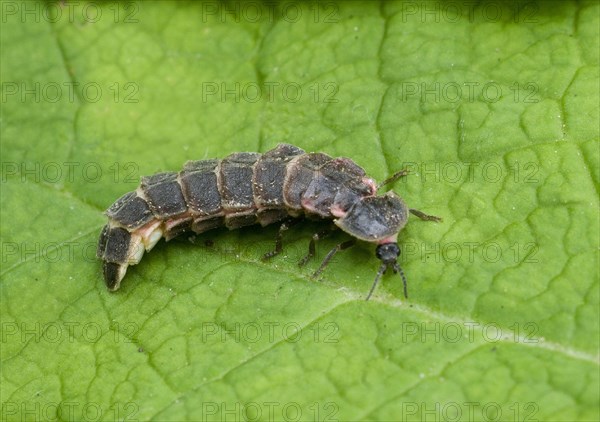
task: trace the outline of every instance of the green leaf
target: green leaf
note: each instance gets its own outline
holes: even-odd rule
[[[3,1],[2,5],[2,154],[1,387],[3,420],[419,420],[599,420],[598,192],[599,182],[599,6],[597,2],[311,2],[278,4],[249,2],[40,3]],[[379,181],[405,166],[413,173],[392,187],[410,206],[445,218],[439,225],[412,218],[400,235],[401,263],[409,283],[409,300],[403,298],[400,276],[387,273],[371,301],[363,301],[379,266],[372,246],[365,243],[337,255],[317,282],[310,277],[327,250],[347,238],[339,233],[319,242],[316,260],[299,270],[311,234],[324,226],[309,222],[285,232],[284,253],[265,264],[258,257],[272,248],[277,227],[222,230],[160,244],[128,273],[118,293],[106,291],[94,249],[105,218],[102,213],[118,196],[137,187],[140,176],[180,168],[186,160],[223,156],[236,151],[266,151],[282,141],[310,150],[351,157]]]

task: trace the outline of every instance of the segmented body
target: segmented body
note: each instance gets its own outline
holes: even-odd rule
[[[139,263],[145,251],[149,251],[163,236],[168,240],[186,231],[200,233],[222,226],[232,229],[255,224],[268,225],[292,217],[306,216],[334,220],[336,225],[357,239],[380,244],[396,242],[397,232],[406,224],[408,209],[402,200],[391,192],[383,196],[376,196],[377,186],[374,180],[368,177],[363,169],[348,158],[333,158],[323,153],[308,153],[290,144],[281,144],[264,154],[246,152],[234,153],[221,160],[188,161],[180,172],[165,172],[142,178],[139,188],[122,196],[106,212],[109,219],[100,236],[97,254],[103,261],[105,282],[110,290],[117,290],[128,266]]]

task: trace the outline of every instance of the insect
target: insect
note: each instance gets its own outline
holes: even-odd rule
[[[313,276],[318,276],[336,253],[353,245],[359,240],[376,244],[376,257],[382,261],[366,300],[370,298],[383,274],[390,268],[402,278],[405,297],[408,297],[406,277],[397,262],[400,252],[397,235],[407,222],[409,212],[423,220],[438,221],[442,219],[407,207],[403,200],[392,191],[378,197],[377,191],[382,187],[408,174],[406,170],[399,171],[378,185],[360,166],[348,158],[334,158],[322,153],[308,153],[290,144],[281,144],[264,154],[248,152],[233,153],[221,160],[213,159],[187,162],[181,172],[165,172],[142,178],[141,184],[135,191],[127,193],[110,206],[106,212],[109,221],[101,231],[96,255],[103,260],[103,275],[108,289],[113,291],[118,289],[128,267],[139,263],[145,251],[150,251],[163,236],[167,241],[187,231],[201,233],[222,226],[233,229],[256,224],[266,225],[281,222],[273,250],[263,255],[262,260],[267,260],[282,252],[282,233],[304,216],[311,219],[332,220],[335,226],[350,235],[352,239],[336,245],[326,256]],[[325,230],[314,235],[309,243],[308,254],[298,263],[303,266],[315,253],[315,243],[331,231]]]

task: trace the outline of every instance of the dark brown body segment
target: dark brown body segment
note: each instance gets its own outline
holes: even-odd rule
[[[224,213],[221,203],[221,198],[218,186],[218,179],[217,174],[219,170],[219,160],[214,159],[210,160],[188,161],[179,176],[183,193],[193,220],[191,230],[197,233],[201,233],[210,229],[222,226],[224,222]]]
[[[262,155],[255,165],[253,185],[254,195],[254,199],[257,209],[257,215],[258,221],[261,225],[265,226],[284,219],[288,214],[284,200],[284,187],[282,182],[285,178],[288,163],[295,157],[305,153],[302,149],[287,144],[283,144],[270,151]]]
[[[99,241],[96,255],[99,258],[112,263],[123,264],[129,261],[131,246],[131,235],[129,231],[120,227],[111,228],[108,224],[103,227]]]
[[[141,188],[154,215],[158,219],[165,219],[183,214],[187,211],[187,205],[182,192],[181,187],[177,180],[177,173],[173,172],[165,172],[142,178]]]
[[[118,289],[120,283],[120,279],[124,276],[123,271],[123,264],[113,263],[104,260],[103,269],[103,274],[105,282],[109,290],[114,290]]]
[[[220,166],[220,181],[219,186],[220,190],[222,207],[225,213],[225,223],[226,227],[233,229],[257,223],[256,222],[256,207],[254,203],[252,180],[253,180],[254,166],[260,157],[258,153],[245,153],[235,153],[230,155],[221,161]]]
[[[145,200],[138,196],[136,192],[129,192],[121,197],[106,211],[106,215],[111,219],[128,229],[133,230],[143,226],[154,219],[152,211]]]
[[[336,158],[326,162],[319,168],[303,195],[301,201],[303,208],[325,218],[331,217],[333,205],[341,212],[345,212],[349,207],[361,198],[369,195],[374,194],[373,187],[364,180],[366,175],[365,171],[351,160],[346,158]]]
[[[396,234],[403,228],[407,221],[409,209],[403,201],[396,195],[389,191],[385,196],[374,196],[366,197],[354,204],[342,218],[335,220],[335,224],[346,232],[359,239],[371,242],[378,242],[383,241]]]
[[[190,161],[185,164],[183,171],[180,172],[180,179],[184,196],[190,211],[193,215],[206,216],[215,216],[222,213],[221,200],[218,187],[217,175],[219,160],[201,160],[199,161]]]
[[[109,229],[106,238],[106,247],[103,254],[104,260],[113,263],[125,263],[129,260],[130,244],[131,235],[127,230],[119,227]]]
[[[100,259],[104,259],[104,254],[106,249],[106,245],[108,241],[108,236],[110,228],[109,224],[106,224],[103,228],[100,235],[99,239],[96,253],[96,257]]]
[[[291,215],[300,216],[303,212],[302,201],[302,197],[308,187],[314,178],[318,176],[319,168],[332,158],[324,153],[309,153],[301,155],[291,162],[289,166],[283,183],[284,201]]]

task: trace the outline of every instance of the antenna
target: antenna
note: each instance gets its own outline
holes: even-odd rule
[[[393,265],[393,269],[394,273],[400,273],[403,283],[404,295],[406,299],[408,299],[407,290],[407,280],[403,271],[401,267],[395,262]]]
[[[385,272],[387,269],[388,265],[384,263],[380,266],[380,267],[373,284],[370,290],[366,299],[367,302],[369,300],[377,285],[381,277]]]

